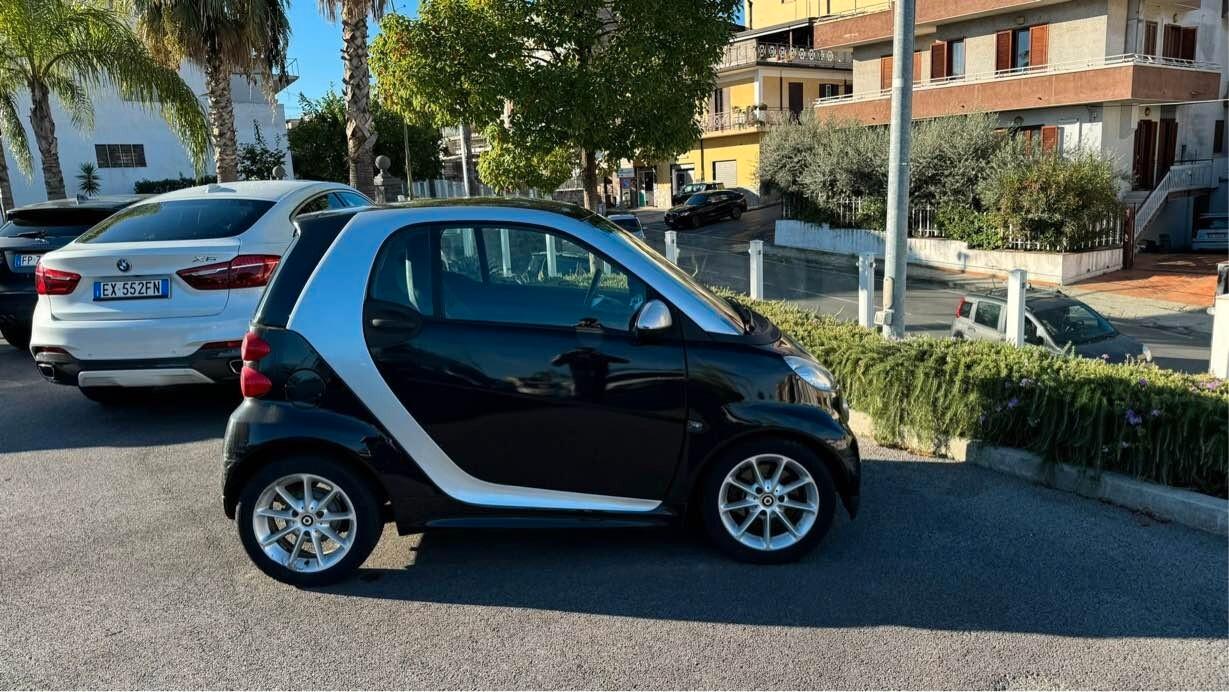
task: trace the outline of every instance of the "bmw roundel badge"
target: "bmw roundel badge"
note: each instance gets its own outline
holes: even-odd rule
[[[117,259],[116,265],[117,269],[121,272],[128,272],[131,267],[130,263],[124,258]]]

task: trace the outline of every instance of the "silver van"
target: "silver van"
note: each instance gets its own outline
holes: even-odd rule
[[[1077,356],[1100,359],[1116,363],[1131,359],[1151,362],[1152,355],[1148,347],[1135,339],[1120,332],[1101,315],[1080,301],[1056,291],[1028,291],[1025,300],[1025,343],[1039,346],[1058,354],[1068,352]],[[960,299],[951,329],[951,338],[973,340],[1002,341],[1006,339],[1006,291],[995,291],[984,294],[969,294]]]

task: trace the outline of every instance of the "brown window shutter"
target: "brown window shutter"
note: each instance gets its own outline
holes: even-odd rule
[[[995,53],[996,67],[996,71],[1003,71],[1011,69],[1012,36],[1010,31],[1001,31],[996,34],[996,48]]]
[[[1145,29],[1145,34],[1143,51],[1144,55],[1157,56],[1157,49],[1158,27],[1157,22],[1146,22]]]
[[[931,70],[930,77],[931,81],[940,80],[946,78],[947,58],[947,43],[944,41],[937,41],[930,47],[931,61]]]
[[[1183,27],[1181,30],[1181,40],[1178,58],[1195,61],[1196,51],[1197,27]]]
[[[1042,24],[1030,28],[1030,67],[1040,67],[1048,64],[1048,25]]]
[[[1169,58],[1175,58],[1179,57],[1182,30],[1180,26],[1169,24],[1165,24],[1163,32],[1163,36],[1162,57]]]
[[[915,51],[913,54],[912,77],[914,83],[917,83],[921,81],[921,68],[922,64],[921,57],[921,51]]]
[[[890,88],[892,83],[893,63],[893,56],[882,56],[880,64],[880,82],[881,90],[885,90]]]
[[[1041,142],[1042,150],[1047,153],[1057,151],[1058,147],[1059,129],[1057,126],[1043,126],[1041,130]]]

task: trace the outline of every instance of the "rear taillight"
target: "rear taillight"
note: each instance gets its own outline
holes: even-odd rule
[[[35,269],[35,284],[37,295],[66,295],[72,293],[77,286],[81,278],[80,274],[44,267],[40,262]]]
[[[249,332],[245,336],[241,344],[240,356],[245,361],[259,361],[270,353],[271,349],[267,342],[254,332]]]
[[[956,316],[958,317],[962,316],[963,311],[966,304],[966,300],[962,297],[959,302],[956,311]]]
[[[176,274],[190,286],[198,290],[215,290],[259,287],[267,284],[281,258],[275,255],[240,255],[228,262],[200,266],[180,270]]]
[[[240,389],[243,396],[250,398],[261,397],[270,391],[272,387],[272,382],[267,376],[250,366],[246,365],[241,369],[240,376]]]

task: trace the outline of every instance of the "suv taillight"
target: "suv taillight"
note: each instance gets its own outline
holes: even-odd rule
[[[269,344],[254,332],[250,332],[245,335],[240,348],[240,356],[245,363],[240,372],[240,389],[243,396],[255,398],[263,396],[272,389],[272,382],[268,377],[249,364],[254,364],[268,355],[271,351]]]
[[[72,293],[77,286],[81,278],[80,274],[44,267],[40,262],[35,269],[35,287],[38,295],[66,295]]]
[[[962,297],[959,302],[956,311],[956,316],[958,317],[962,316],[963,311],[966,304],[966,300]]]
[[[267,285],[281,257],[274,255],[239,255],[230,261],[179,270],[176,274],[193,288],[200,290],[216,290],[258,287]]]

